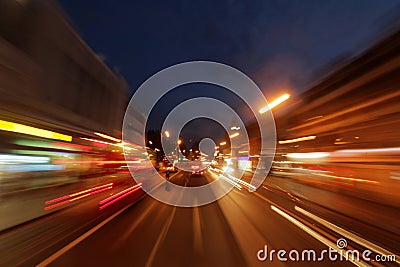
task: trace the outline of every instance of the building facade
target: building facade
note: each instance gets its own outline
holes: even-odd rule
[[[123,118],[129,95],[127,83],[121,76],[113,72],[96,53],[91,50],[70,25],[59,6],[51,0],[0,1],[0,110],[2,117],[16,117],[20,120],[27,120],[30,124],[45,123],[80,132],[101,132],[115,136],[120,136]]]

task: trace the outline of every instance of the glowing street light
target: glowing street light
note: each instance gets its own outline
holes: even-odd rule
[[[182,140],[180,138],[177,143],[178,143],[179,146],[182,142]]]
[[[165,134],[168,139],[170,136],[170,135],[169,131],[165,131]]]
[[[148,142],[151,146],[153,143],[152,141],[148,141]]]
[[[279,144],[285,144],[298,142],[312,140],[316,139],[316,136],[305,136],[307,137],[303,137],[287,140],[279,141]]]
[[[280,104],[290,98],[290,94],[288,94],[286,93],[273,101],[268,105],[264,107],[259,110],[259,113],[262,114],[272,109]]]
[[[315,159],[328,157],[331,154],[327,152],[309,152],[307,153],[290,153],[283,156],[285,156],[290,158],[303,159]]]
[[[226,144],[225,140],[224,142],[221,142],[220,145],[221,146],[227,145]]]
[[[121,142],[121,140],[108,135],[97,132],[94,132],[94,134],[103,138],[111,140],[117,142]]]
[[[233,134],[228,137],[233,138],[239,136],[239,133],[237,132]]]
[[[0,121],[0,130],[12,132],[25,134],[35,136],[51,139],[53,139],[71,142],[72,140],[72,136],[65,135],[63,134],[50,131],[33,127],[17,123],[1,120]]]

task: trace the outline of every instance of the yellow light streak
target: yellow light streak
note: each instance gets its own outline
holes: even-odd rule
[[[290,98],[290,94],[287,94],[287,93],[283,95],[276,99],[266,106],[260,109],[259,112],[260,113],[262,114],[272,109],[280,104]]]
[[[283,144],[292,143],[304,141],[312,140],[316,139],[316,136],[305,136],[307,137],[303,137],[287,140],[279,141],[279,144]]]
[[[49,139],[53,139],[58,140],[71,142],[72,140],[72,136],[66,135],[59,133],[34,127],[29,126],[17,123],[1,120],[0,121],[0,130],[2,130],[12,132],[25,134]]]
[[[106,139],[107,139],[117,142],[121,142],[121,140],[113,137],[112,136],[108,136],[108,135],[96,132],[93,133],[95,134]]]
[[[239,136],[239,132],[238,134],[237,132],[233,134],[228,137],[233,138]]]

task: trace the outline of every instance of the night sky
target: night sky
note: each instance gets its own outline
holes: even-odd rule
[[[104,57],[107,64],[118,69],[127,80],[132,91],[155,72],[177,63],[194,60],[212,60],[228,64],[246,73],[264,90],[271,93],[286,86],[297,92],[306,89],[307,84],[313,79],[312,73],[337,58],[346,57],[372,42],[387,25],[388,17],[394,10],[399,8],[400,2],[395,0],[371,1],[366,0],[352,1],[238,1],[231,0],[219,1],[155,1],[59,0],[75,28],[94,51]]]
[[[284,91],[296,94],[307,89],[312,82],[320,78],[333,62],[353,55],[374,43],[381,35],[399,9],[400,1],[391,0],[375,1],[364,0],[354,1],[239,1],[232,0],[216,1],[155,1],[59,0],[61,5],[75,28],[92,49],[103,58],[106,64],[120,72],[128,82],[131,92],[135,91],[147,78],[166,67],[182,62],[196,60],[211,60],[231,65],[249,75],[262,89],[269,101]],[[196,89],[180,91],[179,95],[184,99],[190,98]],[[159,105],[159,114],[168,113],[168,105]],[[171,96],[167,102],[171,106],[180,102],[176,97]],[[214,89],[206,88],[204,94],[208,95]],[[216,97],[224,98],[223,93],[216,93]]]

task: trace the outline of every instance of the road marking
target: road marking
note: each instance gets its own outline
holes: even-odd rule
[[[333,249],[337,251],[337,248],[336,244],[332,242],[328,239],[313,230],[296,219],[281,210],[276,207],[272,205],[271,204],[271,209],[292,223],[297,226],[304,231],[324,244]],[[343,253],[343,250],[338,251],[338,252],[348,260],[354,264],[358,266],[371,266],[363,262],[358,262],[353,259],[349,257],[346,258],[347,254]]]
[[[42,267],[46,266],[68,251],[98,230],[99,229],[112,220],[127,209],[143,198],[141,197],[136,201],[130,204],[124,208],[108,218],[99,224],[70,243],[53,254],[47,258],[43,261],[36,265],[38,267]],[[161,183],[154,188],[151,190],[154,190],[163,184],[164,183]],[[181,172],[178,172],[170,177],[170,179],[180,173]],[[143,197],[147,195],[146,191],[145,193]]]
[[[156,241],[150,254],[145,266],[148,267],[152,266],[157,252],[161,243],[165,238],[168,232],[174,218],[176,210],[176,206],[173,207],[173,212],[172,212],[158,237],[157,241]]]
[[[173,178],[182,172],[183,171],[178,171],[178,172],[171,176],[169,177],[171,178],[167,179],[165,178],[166,181],[171,181],[172,179]],[[163,184],[162,182],[161,184]]]
[[[153,209],[156,204],[158,204],[158,202],[154,201],[153,203],[146,207],[145,211],[141,213],[139,217],[135,219],[131,226],[126,230],[120,238],[121,241],[123,241],[129,238],[129,237],[139,224],[143,223],[144,220],[149,214]],[[119,242],[118,244],[120,244]]]
[[[271,191],[269,192],[274,192],[271,188],[276,189],[274,190],[279,190],[284,193],[288,195],[291,198],[299,202],[301,202],[301,199],[298,198],[294,195],[278,186],[279,185],[275,185],[280,189],[278,189],[271,187],[270,188],[265,186],[263,185],[262,187],[266,190]]]
[[[180,171],[170,177],[170,179],[174,177],[183,171]]]
[[[193,207],[193,221],[194,239],[194,245],[195,251],[201,253],[203,250],[203,244],[202,235],[201,222],[200,218],[199,207]]]
[[[147,195],[151,193],[151,192],[156,190],[162,186],[164,185],[178,174],[182,171],[180,171],[174,174],[175,175],[170,176],[170,178],[168,181],[166,178],[162,177],[162,174],[158,173],[165,181],[162,181],[149,190],[149,192],[148,192],[144,190],[144,191],[146,194]],[[171,181],[170,183],[172,183]]]
[[[64,247],[53,254],[37,265],[35,266],[39,267],[43,267],[48,265],[55,260],[65,253],[84,240],[95,232],[109,222],[119,215],[127,209],[137,202],[137,200],[108,218],[79,237]]]
[[[256,192],[253,193],[253,194],[265,201],[271,205],[276,205],[277,207],[277,204],[276,204],[270,200]]]
[[[189,181],[190,177],[186,177],[184,186],[187,187],[187,185]]]
[[[296,210],[310,218],[316,221],[330,229],[349,239],[350,239],[365,247],[382,255],[395,255],[396,261],[398,263],[400,263],[400,256],[393,253],[375,244],[344,229],[319,217],[297,206],[295,206],[295,210]]]
[[[231,184],[236,188],[239,190],[243,189],[241,188],[243,187],[236,182],[232,180],[226,176],[225,176],[221,174],[219,177],[220,178],[221,178],[225,181]]]

